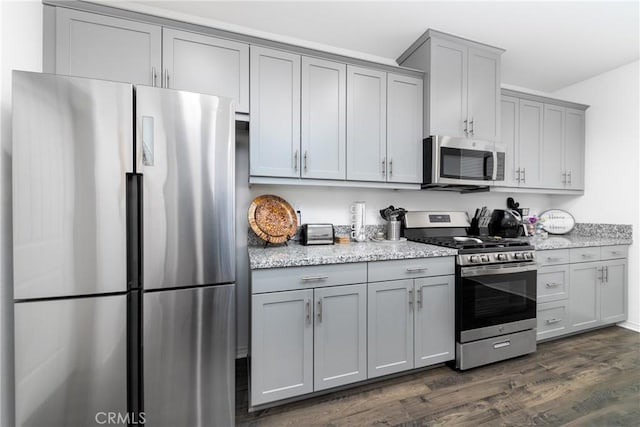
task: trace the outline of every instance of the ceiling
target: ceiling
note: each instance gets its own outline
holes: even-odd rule
[[[551,92],[634,61],[640,59],[640,1],[502,1],[409,1],[321,1],[276,2],[272,1],[155,1],[112,2],[115,6],[298,44],[384,62],[397,59],[428,27],[505,49],[502,59],[502,80],[504,84],[546,92]]]

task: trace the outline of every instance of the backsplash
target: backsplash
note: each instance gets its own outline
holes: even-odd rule
[[[586,223],[577,223],[570,234],[578,235],[588,237],[606,237],[624,239],[632,239],[632,225],[624,224],[608,224]]]
[[[381,231],[386,233],[386,224],[370,224],[365,227],[367,239],[375,237],[377,232]],[[264,240],[260,239],[251,228],[248,229],[247,242],[248,246],[261,246],[265,244]],[[335,236],[349,236],[351,231],[350,225],[334,225]],[[292,240],[297,242],[300,238],[301,227],[298,227],[296,234]],[[271,245],[272,246],[280,246],[278,245]]]

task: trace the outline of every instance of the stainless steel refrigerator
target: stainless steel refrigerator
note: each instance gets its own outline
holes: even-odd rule
[[[109,424],[163,426],[225,426],[234,424],[235,363],[235,235],[234,214],[235,112],[230,99],[180,91],[81,78],[14,71],[13,76],[13,206],[16,422],[18,426],[85,426]]]

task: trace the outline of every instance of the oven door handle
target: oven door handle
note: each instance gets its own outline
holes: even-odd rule
[[[482,266],[466,267],[461,268],[461,277],[483,276],[490,275],[495,275],[517,273],[537,270],[537,263],[518,263],[516,264],[503,264]]]

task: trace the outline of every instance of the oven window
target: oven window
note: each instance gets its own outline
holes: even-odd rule
[[[529,271],[520,273],[467,277],[461,277],[461,289],[460,312],[461,330],[463,331],[529,319],[536,317],[536,271]]]
[[[493,164],[493,157],[492,152],[445,147],[442,147],[440,151],[441,155],[440,161],[441,167],[440,176],[446,178],[473,180],[492,180]]]

